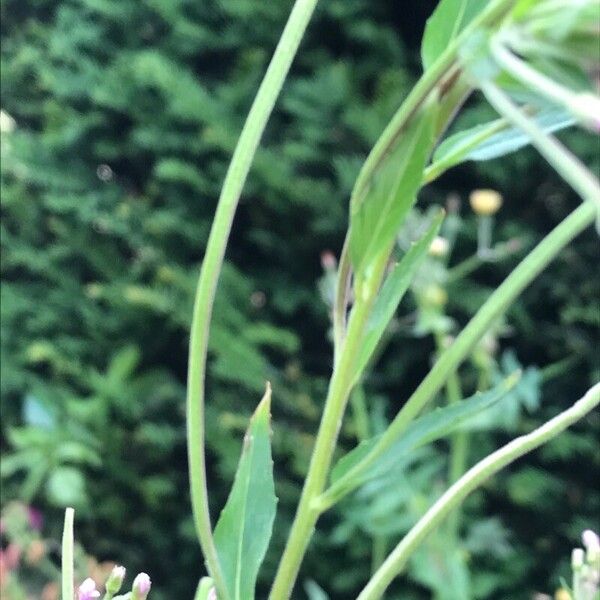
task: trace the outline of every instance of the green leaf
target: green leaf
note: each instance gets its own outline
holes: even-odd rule
[[[531,143],[528,135],[516,127],[512,127],[503,119],[498,119],[455,134],[442,142],[433,155],[433,165],[440,164],[446,169],[465,161],[487,161],[516,151]],[[564,109],[556,107],[549,107],[538,112],[533,119],[543,130],[549,133],[563,129],[570,126],[575,122],[572,116]]]
[[[443,210],[435,218],[427,231],[406,253],[401,260],[393,269],[386,279],[378,296],[369,319],[359,355],[355,372],[357,379],[361,376],[377,345],[381,339],[399,304],[410,284],[418,267],[425,257],[433,239],[437,235],[444,216]]]
[[[520,371],[507,378],[494,388],[484,393],[478,393],[467,399],[443,408],[438,408],[414,421],[401,437],[386,451],[381,455],[369,469],[368,473],[360,476],[360,482],[371,480],[392,469],[399,458],[421,446],[446,436],[460,428],[468,425],[469,421],[494,405],[517,383],[520,377]],[[339,460],[332,471],[332,483],[340,479],[355,465],[362,460],[377,443],[382,436],[380,435],[363,442]]]
[[[215,529],[214,539],[231,600],[253,600],[258,571],[264,557],[271,536],[277,501],[274,490],[273,469],[270,440],[270,411],[271,391],[269,385],[265,394],[252,417],[244,439],[243,448],[235,478],[230,494]]]
[[[84,477],[78,469],[67,466],[61,466],[52,471],[46,485],[46,492],[49,500],[53,505],[61,507],[75,506],[79,506],[84,503],[86,498]]]
[[[422,41],[421,54],[424,69],[428,69],[458,35],[486,6],[489,0],[441,0],[432,14],[427,21]]]
[[[371,187],[363,201],[357,206],[353,206],[351,212],[349,238],[350,257],[357,277],[364,272],[379,253],[389,247],[414,202],[422,180],[422,173],[433,144],[437,107],[431,104],[414,118],[406,130],[402,133],[398,143],[373,177]]]

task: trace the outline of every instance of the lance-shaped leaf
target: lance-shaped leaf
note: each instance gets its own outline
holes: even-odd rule
[[[401,132],[399,141],[374,174],[368,191],[364,199],[356,206],[352,207],[350,220],[349,245],[351,261],[357,276],[364,272],[381,251],[389,248],[403,221],[416,200],[416,196],[422,181],[423,170],[433,145],[434,129],[437,113],[437,105],[431,104],[422,109],[420,113],[413,118],[407,128]]]
[[[244,439],[242,452],[232,488],[225,506],[222,511],[214,533],[215,544],[231,600],[253,600],[255,595],[255,586],[259,568],[264,558],[271,536],[277,501],[274,490],[273,467],[270,438],[270,409],[271,391],[269,385],[266,392],[252,417]]]
[[[374,479],[388,472],[408,453],[426,444],[446,436],[455,431],[468,425],[469,421],[476,417],[499,401],[518,381],[520,377],[520,372],[516,372],[486,393],[478,393],[471,397],[443,408],[438,408],[415,420],[399,439],[373,463],[367,472],[348,482],[350,487],[354,488],[369,480]],[[380,435],[360,443],[357,447],[340,459],[334,467],[331,474],[332,484],[341,479],[370,452],[380,439]]]
[[[419,266],[426,255],[432,241],[439,231],[444,215],[442,210],[434,219],[426,233],[411,247],[388,275],[375,302],[372,312],[368,321],[357,362],[355,373],[356,380],[360,377],[365,369],[394,314],[399,304],[410,284]]]
[[[503,118],[489,122],[452,135],[442,142],[433,155],[433,162],[432,169],[437,170],[441,168],[445,170],[464,161],[487,161],[517,151],[530,143],[530,137],[521,130],[508,124]],[[544,131],[549,133],[561,130],[574,124],[575,120],[565,109],[557,107],[548,107],[541,110],[532,118]]]
[[[422,42],[421,53],[424,70],[429,68],[459,34],[486,6],[489,0],[441,0],[432,14],[427,21]]]

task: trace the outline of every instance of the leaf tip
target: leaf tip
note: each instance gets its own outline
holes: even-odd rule
[[[271,399],[272,393],[271,383],[267,380],[266,385],[265,392],[254,413],[251,420],[263,420],[267,422],[270,420]]]

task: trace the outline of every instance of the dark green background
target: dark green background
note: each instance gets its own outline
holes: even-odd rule
[[[203,568],[190,517],[185,452],[184,397],[188,329],[196,277],[224,173],[244,119],[291,6],[288,0],[2,0],[2,108],[16,120],[16,130],[2,137],[2,450],[4,457],[14,454],[16,429],[26,447],[38,448],[48,462],[33,481],[25,470],[3,479],[2,502],[22,497],[45,511],[48,534],[58,538],[63,505],[76,504],[78,538],[90,553],[152,574],[156,599],[190,597]],[[234,471],[245,424],[268,378],[273,384],[274,451],[279,510],[273,545],[262,572],[265,583],[272,574],[304,475],[331,365],[327,310],[316,287],[323,250],[339,253],[346,226],[348,193],[363,158],[420,72],[418,44],[433,2],[323,0],[309,29],[258,152],[236,218],[215,309],[209,358],[207,431],[213,516],[224,503]],[[598,416],[593,414],[559,441],[521,461],[496,478],[467,508],[468,522],[498,514],[508,532],[509,554],[472,565],[498,575],[491,598],[530,598],[533,591],[552,591],[582,528],[596,525],[599,507],[597,438]],[[543,367],[569,357],[569,366],[542,386],[543,403],[534,414],[525,414],[515,431],[526,431],[570,404],[598,377],[597,236],[589,230],[558,258],[509,313],[510,334],[501,345],[514,350],[521,365]],[[460,167],[423,191],[420,207],[444,203],[448,193],[459,193],[465,220],[456,251],[457,259],[474,251],[475,223],[465,200],[472,189],[491,186],[503,192],[506,202],[498,218],[498,238],[521,237],[533,244],[579,203],[531,149],[502,160]],[[351,598],[368,576],[370,545],[358,532],[346,547],[332,547],[329,534],[339,520],[335,513],[323,519],[300,578],[315,578],[334,598]],[[429,367],[432,341],[395,336],[367,384],[367,396],[381,398],[392,416]],[[450,313],[462,324],[516,263],[513,259],[485,269],[451,292]],[[598,145],[583,133],[570,132],[564,140],[598,170]],[[488,434],[473,448],[471,462],[516,432]],[[101,464],[85,459],[85,451],[65,459],[60,447],[73,440],[99,455]],[[469,103],[463,122],[474,123],[492,114],[475,99]],[[409,584],[402,598],[430,598],[426,589]],[[341,437],[346,448],[355,443],[349,429]]]

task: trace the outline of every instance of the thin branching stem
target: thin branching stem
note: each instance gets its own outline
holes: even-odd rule
[[[334,504],[360,484],[362,476],[382,454],[386,452],[402,434],[413,420],[445,384],[450,374],[454,372],[470,353],[474,346],[489,328],[510,306],[519,295],[531,282],[561,251],[570,241],[593,222],[596,214],[596,207],[590,202],[586,202],[571,214],[543,239],[492,294],[454,341],[450,347],[445,350],[394,419],[391,424],[371,451],[323,494],[318,501],[323,510]]]
[[[437,528],[447,515],[461,504],[466,497],[493,475],[520,457],[547,442],[584,417],[600,403],[600,383],[598,383],[570,408],[555,417],[530,433],[515,439],[479,462],[455,483],[443,494],[394,549],[358,596],[356,600],[376,600],[380,598],[394,578],[402,572],[409,558],[431,532]]]
[[[229,167],[220,196],[208,241],[196,292],[190,337],[187,396],[187,419],[188,453],[191,497],[195,526],[209,572],[215,583],[220,600],[229,600],[213,538],[209,510],[204,445],[204,385],[206,366],[206,357],[213,302],[234,215],[254,156],[268,120],[318,0],[296,0],[295,4],[245,123]]]

